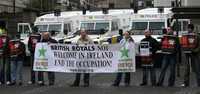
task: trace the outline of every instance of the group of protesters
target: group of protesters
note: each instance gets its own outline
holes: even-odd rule
[[[184,81],[182,85],[184,87],[189,87],[191,68],[196,75],[197,85],[199,88],[200,84],[200,64],[198,63],[200,54],[200,36],[194,32],[194,25],[189,23],[188,28],[188,32],[180,38],[174,32],[171,27],[163,29],[163,36],[161,39],[161,43],[151,36],[153,30],[145,30],[144,33],[145,38],[141,40],[139,50],[140,53],[144,50],[142,45],[145,44],[145,47],[148,46],[147,49],[149,49],[149,53],[144,55],[144,54],[140,54],[140,60],[141,65],[143,73],[142,78],[142,82],[139,86],[144,86],[148,85],[148,79],[149,79],[148,75],[150,74],[151,84],[153,86],[163,86],[164,79],[168,68],[170,69],[170,73],[168,81],[168,86],[172,88],[175,84],[176,76],[176,64],[178,63],[177,56],[181,51],[186,57],[186,61],[184,65],[185,68],[184,73]],[[19,38],[13,38],[12,40],[7,36],[6,30],[0,29],[0,85],[4,84],[9,85],[14,85],[18,84],[21,85],[23,84],[22,75],[23,64],[25,56],[25,45],[21,42]],[[30,79],[31,78],[28,84],[37,84],[41,86],[45,85],[44,82],[44,73],[48,74],[49,85],[54,85],[55,81],[55,73],[51,72],[33,71],[34,61],[34,55],[37,42],[48,43],[57,43],[57,41],[52,38],[50,32],[44,32],[40,33],[35,30],[30,36],[28,42],[28,49],[31,53],[31,57],[30,62],[31,62],[30,75],[31,73]],[[116,41],[125,47],[131,43],[135,43],[133,38],[131,36],[131,32],[127,31],[123,32],[122,30],[119,30],[119,35]],[[76,87],[80,86],[81,74],[83,74],[84,86],[88,88],[90,80],[90,73],[76,73],[75,80],[71,86]],[[125,86],[130,86],[131,76],[130,72],[121,73],[120,71],[117,75],[112,86],[119,87],[123,74],[125,75]],[[94,44],[93,40],[87,35],[87,31],[81,28],[80,33],[80,37],[77,42],[77,44]],[[160,51],[163,57],[162,60],[162,66],[160,74],[157,79],[155,64],[156,58],[156,54]],[[110,42],[109,38],[106,42]],[[36,83],[36,76],[38,81]]]

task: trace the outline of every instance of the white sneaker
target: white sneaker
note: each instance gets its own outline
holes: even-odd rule
[[[11,83],[12,82],[8,81],[7,80],[6,85],[10,85]]]
[[[42,81],[38,81],[38,85],[39,85],[43,86],[44,84],[44,82]]]
[[[29,85],[33,84],[32,81],[29,81],[28,83]]]
[[[0,84],[1,85],[2,85],[1,81]]]

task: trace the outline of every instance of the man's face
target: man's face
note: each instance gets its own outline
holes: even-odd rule
[[[87,34],[85,30],[81,30],[80,32],[80,36],[83,38],[85,38]]]
[[[151,32],[149,31],[145,31],[144,33],[145,37],[147,37],[151,36]]]
[[[42,33],[42,35],[43,39],[47,39],[46,40],[50,38],[50,33],[49,32],[46,32]]]
[[[167,31],[168,35],[170,33],[174,31],[169,27],[168,26]]]
[[[129,38],[129,36],[130,36],[128,32],[124,32],[124,34],[125,38]]]

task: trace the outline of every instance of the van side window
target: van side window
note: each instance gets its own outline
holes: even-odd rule
[[[64,34],[67,35],[69,31],[70,33],[71,31],[71,24],[67,23],[69,24],[64,24]]]
[[[111,31],[118,30],[118,23],[116,22],[112,22],[111,29]]]

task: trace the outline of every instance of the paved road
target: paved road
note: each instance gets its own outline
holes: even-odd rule
[[[132,73],[131,81],[132,79],[131,86],[129,87],[123,87],[123,85],[122,83],[120,87],[112,87],[111,85],[116,74],[92,74],[91,77],[91,83],[90,87],[69,87],[69,85],[73,83],[74,75],[75,74],[57,73],[56,74],[56,84],[53,86],[46,86],[28,85],[26,84],[29,79],[29,74],[27,66],[24,70],[24,84],[21,86],[0,86],[0,94],[200,94],[200,88],[197,88],[196,85],[194,78],[194,75],[191,82],[192,84],[190,88],[184,88],[180,87],[182,80],[183,79],[177,78],[176,87],[171,87],[171,88],[166,86],[162,87],[153,87],[149,86],[143,87],[139,86],[139,85],[141,81],[141,70],[139,70],[135,73]]]

